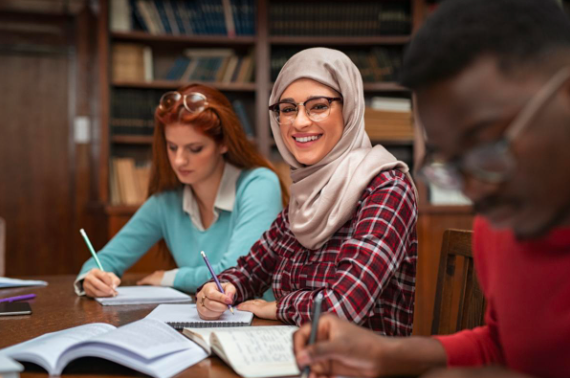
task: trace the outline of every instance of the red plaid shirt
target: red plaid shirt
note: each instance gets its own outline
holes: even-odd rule
[[[319,249],[309,250],[301,245],[290,230],[287,209],[282,212],[245,257],[240,257],[236,267],[228,269],[219,275],[221,281],[231,282],[237,289],[236,303],[260,296],[271,284],[277,301],[277,316],[281,321],[298,325],[310,321],[313,301],[319,291],[323,293],[323,311],[327,311],[385,335],[396,336],[408,336],[412,331],[417,253],[416,220],[417,212],[414,190],[408,178],[401,171],[391,170],[379,173],[363,192],[352,217]]]

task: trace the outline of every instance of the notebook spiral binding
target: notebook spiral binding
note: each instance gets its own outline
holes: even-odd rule
[[[171,326],[177,330],[181,330],[186,327],[195,328],[206,328],[229,327],[235,327],[248,326],[250,323],[242,322],[220,322],[212,321],[210,322],[167,322],[167,324]]]

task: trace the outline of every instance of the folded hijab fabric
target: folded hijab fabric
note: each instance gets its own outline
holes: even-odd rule
[[[270,98],[270,104],[278,102],[282,94],[291,83],[302,78],[312,79],[339,92],[343,98],[343,109],[344,129],[341,139],[323,159],[314,165],[307,166],[300,164],[288,150],[282,139],[279,126],[275,120],[271,117],[271,128],[278,148],[285,161],[290,165],[292,182],[289,209],[289,219],[291,230],[299,242],[308,249],[319,249],[351,216],[363,192],[374,177],[381,171],[396,169],[408,174],[408,166],[403,162],[398,160],[382,146],[377,145],[373,148],[364,126],[364,112],[365,108],[362,77],[358,69],[345,54],[337,50],[322,48],[311,48],[300,52],[289,59],[280,72],[273,88]],[[305,101],[300,98],[295,101]]]

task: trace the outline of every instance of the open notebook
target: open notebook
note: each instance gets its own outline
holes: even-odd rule
[[[198,344],[209,354],[215,353],[240,375],[247,378],[294,376],[301,374],[296,364],[293,352],[292,335],[298,328],[294,326],[257,326],[255,327],[223,328],[184,328],[183,334]]]
[[[96,298],[96,301],[105,306],[108,305],[126,305],[145,304],[168,303],[179,303],[192,302],[192,298],[186,294],[169,287],[143,286],[124,286],[117,288],[118,295],[114,297],[110,297]]]
[[[147,317],[148,318],[159,320],[168,324],[175,328],[180,330],[186,327],[196,327],[200,328],[205,327],[234,327],[247,326],[251,325],[253,318],[253,313],[244,311],[240,311],[234,308],[234,315],[228,309],[219,319],[214,321],[210,320],[204,320],[199,317],[195,304],[164,304],[156,307]]]

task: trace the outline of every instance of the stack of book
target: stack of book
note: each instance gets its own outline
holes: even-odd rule
[[[253,81],[254,67],[254,59],[252,50],[248,55],[238,57],[232,49],[217,48],[219,49],[186,49],[183,55],[176,59],[164,79],[168,80],[187,81],[217,82],[222,83],[248,83]]]
[[[366,108],[365,113],[365,129],[371,140],[376,141],[413,141],[414,133],[410,99],[402,98],[373,97],[371,101],[371,105]]]
[[[209,35],[246,36],[255,35],[255,15],[256,11],[255,0],[112,0],[111,5],[111,30],[118,32],[127,32],[133,30],[141,30],[153,34],[196,35]]]
[[[129,43],[115,43],[112,47],[112,77],[113,81],[131,81],[135,82],[144,81],[153,81],[153,64],[152,51],[150,47],[145,45]]]
[[[112,157],[111,161],[110,172],[110,197],[112,205],[139,205],[145,201],[148,195],[148,189],[151,169],[150,164],[146,163],[142,165],[137,166],[133,158]]]
[[[269,18],[270,34],[276,36],[366,36],[389,35],[409,35],[411,30],[411,9],[409,1],[336,1],[323,3],[322,1],[301,1],[282,0],[271,2]]]
[[[340,49],[347,54],[359,69],[362,75],[364,82],[381,82],[396,81],[402,64],[402,49],[399,47],[374,47],[368,50]],[[302,50],[302,48],[277,48],[273,50],[270,62],[271,80],[275,81],[282,67],[292,55]]]

